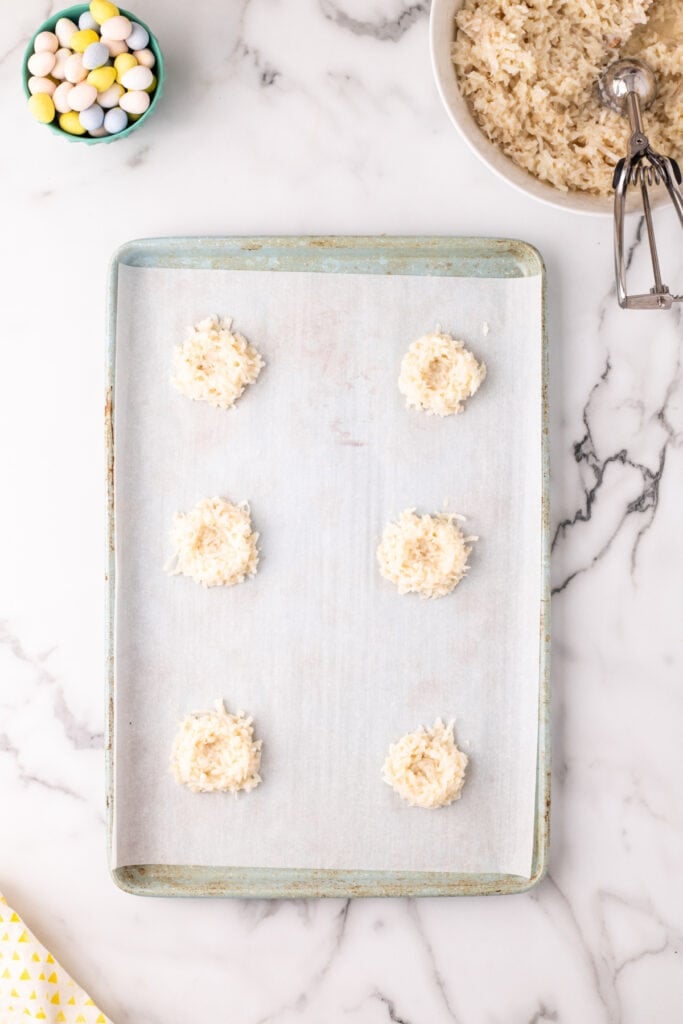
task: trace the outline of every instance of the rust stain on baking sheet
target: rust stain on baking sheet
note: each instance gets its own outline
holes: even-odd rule
[[[107,526],[109,550],[113,553],[114,547],[114,532],[113,527],[114,505],[114,473],[115,465],[113,419],[113,390],[110,384],[105,391],[104,416],[106,464],[107,508],[108,522]]]
[[[339,419],[335,419],[330,426],[337,439],[337,444],[344,446],[357,447],[366,447],[368,442],[353,438],[350,432],[342,428],[341,423]]]

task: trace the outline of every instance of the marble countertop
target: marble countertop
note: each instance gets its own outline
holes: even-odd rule
[[[5,140],[1,150],[3,358],[0,379],[1,550],[0,597],[0,890],[117,1024],[397,1022],[401,1024],[666,1024],[680,1020],[683,1003],[683,804],[677,791],[683,714],[680,580],[682,563],[683,396],[681,312],[621,312],[614,301],[610,220],[579,217],[539,205],[498,181],[461,144],[439,103],[428,63],[427,2],[342,0],[196,0],[191,6],[139,0],[135,11],[156,29],[167,58],[167,87],[158,111],[145,129],[114,145],[88,148],[61,142],[28,120],[19,84],[21,55],[30,33],[56,5],[4,2],[0,64]],[[118,892],[106,872],[103,791],[103,473],[102,458],[103,306],[106,268],[113,249],[130,238],[160,234],[383,233],[519,236],[538,246],[548,265],[552,433],[554,770],[551,865],[547,878],[526,896],[458,899],[280,902],[142,900]],[[683,278],[680,237],[669,211],[661,215],[661,244],[674,288]],[[634,269],[643,258],[642,226],[633,217],[628,226]]]

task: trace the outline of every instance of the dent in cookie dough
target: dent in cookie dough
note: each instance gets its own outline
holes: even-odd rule
[[[382,769],[382,778],[403,799],[413,806],[430,809],[444,807],[459,799],[463,788],[468,758],[466,754],[458,749],[455,743],[453,731],[453,721],[446,725],[438,718],[431,730],[421,726],[414,732],[405,735],[390,747]]]
[[[260,766],[262,741],[254,739],[252,720],[241,712],[232,715],[226,711],[223,701],[217,700],[214,709],[191,714],[182,721],[173,745],[171,767],[175,780],[195,792],[250,792],[261,783]]]
[[[471,542],[478,538],[465,536],[457,524],[460,517],[453,513],[444,513],[419,515],[412,508],[404,511],[396,522],[391,522],[385,527],[377,553],[381,575],[397,587],[399,594],[417,593],[424,598],[439,598],[450,593],[468,571],[468,558],[471,552]]]
[[[420,337],[410,345],[402,360],[399,379],[399,389],[406,398],[406,406],[440,416],[454,415],[461,412],[465,402],[475,394],[486,376],[486,365],[482,362],[478,362],[473,353],[465,347],[464,342],[439,331]]]

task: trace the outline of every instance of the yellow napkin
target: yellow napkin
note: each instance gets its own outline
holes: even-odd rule
[[[52,1024],[112,1024],[109,1020],[44,947],[38,942],[19,917],[7,904],[5,897],[0,892],[0,1024],[16,1024],[36,1020]]]

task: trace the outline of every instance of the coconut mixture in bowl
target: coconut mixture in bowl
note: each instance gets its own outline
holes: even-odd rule
[[[625,119],[599,104],[596,87],[601,72],[620,56],[638,56],[650,65],[658,82],[658,95],[647,113],[647,131],[653,149],[680,160],[683,155],[683,0],[491,0],[465,0],[455,16],[456,28],[452,54],[460,89],[484,135],[521,168],[562,191],[578,191],[600,196],[609,195],[614,167],[625,151],[628,128]]]

